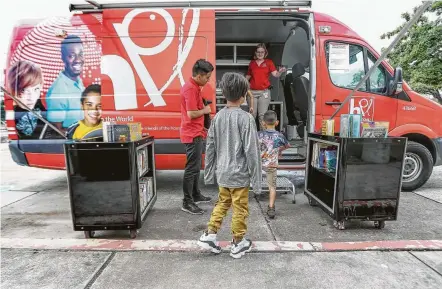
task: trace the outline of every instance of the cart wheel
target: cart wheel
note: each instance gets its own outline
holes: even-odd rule
[[[294,198],[292,201],[292,204],[296,204],[296,200]]]
[[[334,221],[334,225],[337,229],[341,230],[345,230],[345,221]]]
[[[385,226],[385,221],[374,221],[374,224],[375,228],[379,229],[383,229]]]
[[[95,231],[84,231],[84,235],[86,239],[89,239],[94,237],[95,235]]]
[[[130,237],[131,239],[135,239],[137,237],[137,233],[138,233],[136,229],[131,229],[130,232]]]
[[[312,199],[314,198],[308,197],[308,202],[310,206],[316,206],[316,202]]]

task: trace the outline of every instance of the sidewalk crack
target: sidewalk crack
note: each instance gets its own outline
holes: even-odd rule
[[[95,282],[101,275],[102,273],[107,267],[116,255],[116,252],[112,252],[106,260],[102,265],[95,273],[91,279],[87,284],[84,289],[90,289]]]
[[[259,200],[259,195],[257,195],[255,194],[254,198],[256,201],[261,211],[262,215],[266,222],[266,223],[271,235],[272,235],[273,241],[278,241],[276,236],[271,225],[269,220],[265,217],[266,213]]]
[[[423,260],[414,254],[412,253],[414,252],[408,251],[409,255],[410,254],[419,261],[429,268],[437,274],[442,277],[442,273],[441,273],[428,264]]]

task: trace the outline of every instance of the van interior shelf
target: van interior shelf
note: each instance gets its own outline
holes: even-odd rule
[[[216,43],[216,66],[248,66],[252,58],[257,43]]]

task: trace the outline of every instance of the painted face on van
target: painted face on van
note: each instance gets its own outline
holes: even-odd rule
[[[32,85],[25,88],[19,93],[20,100],[30,109],[34,109],[36,103],[40,97],[41,89],[42,89],[42,85],[43,84],[39,83],[38,84]]]
[[[100,123],[102,115],[102,111],[101,94],[100,94],[96,92],[90,92],[83,101],[82,104],[82,109],[84,112],[84,120],[83,120],[86,125],[90,127],[98,125]]]
[[[65,65],[65,72],[68,77],[73,78],[77,78],[82,72],[84,62],[83,51],[83,45],[80,43],[72,43],[65,46],[62,56],[62,59]]]
[[[212,72],[208,72],[207,74],[198,74],[195,79],[199,86],[203,86],[207,84],[210,80],[210,79]]]

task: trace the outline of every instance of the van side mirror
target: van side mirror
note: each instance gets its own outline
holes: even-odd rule
[[[394,75],[392,80],[390,80],[388,84],[387,95],[393,95],[401,92],[402,90],[403,76],[401,67],[397,67],[394,71]]]

